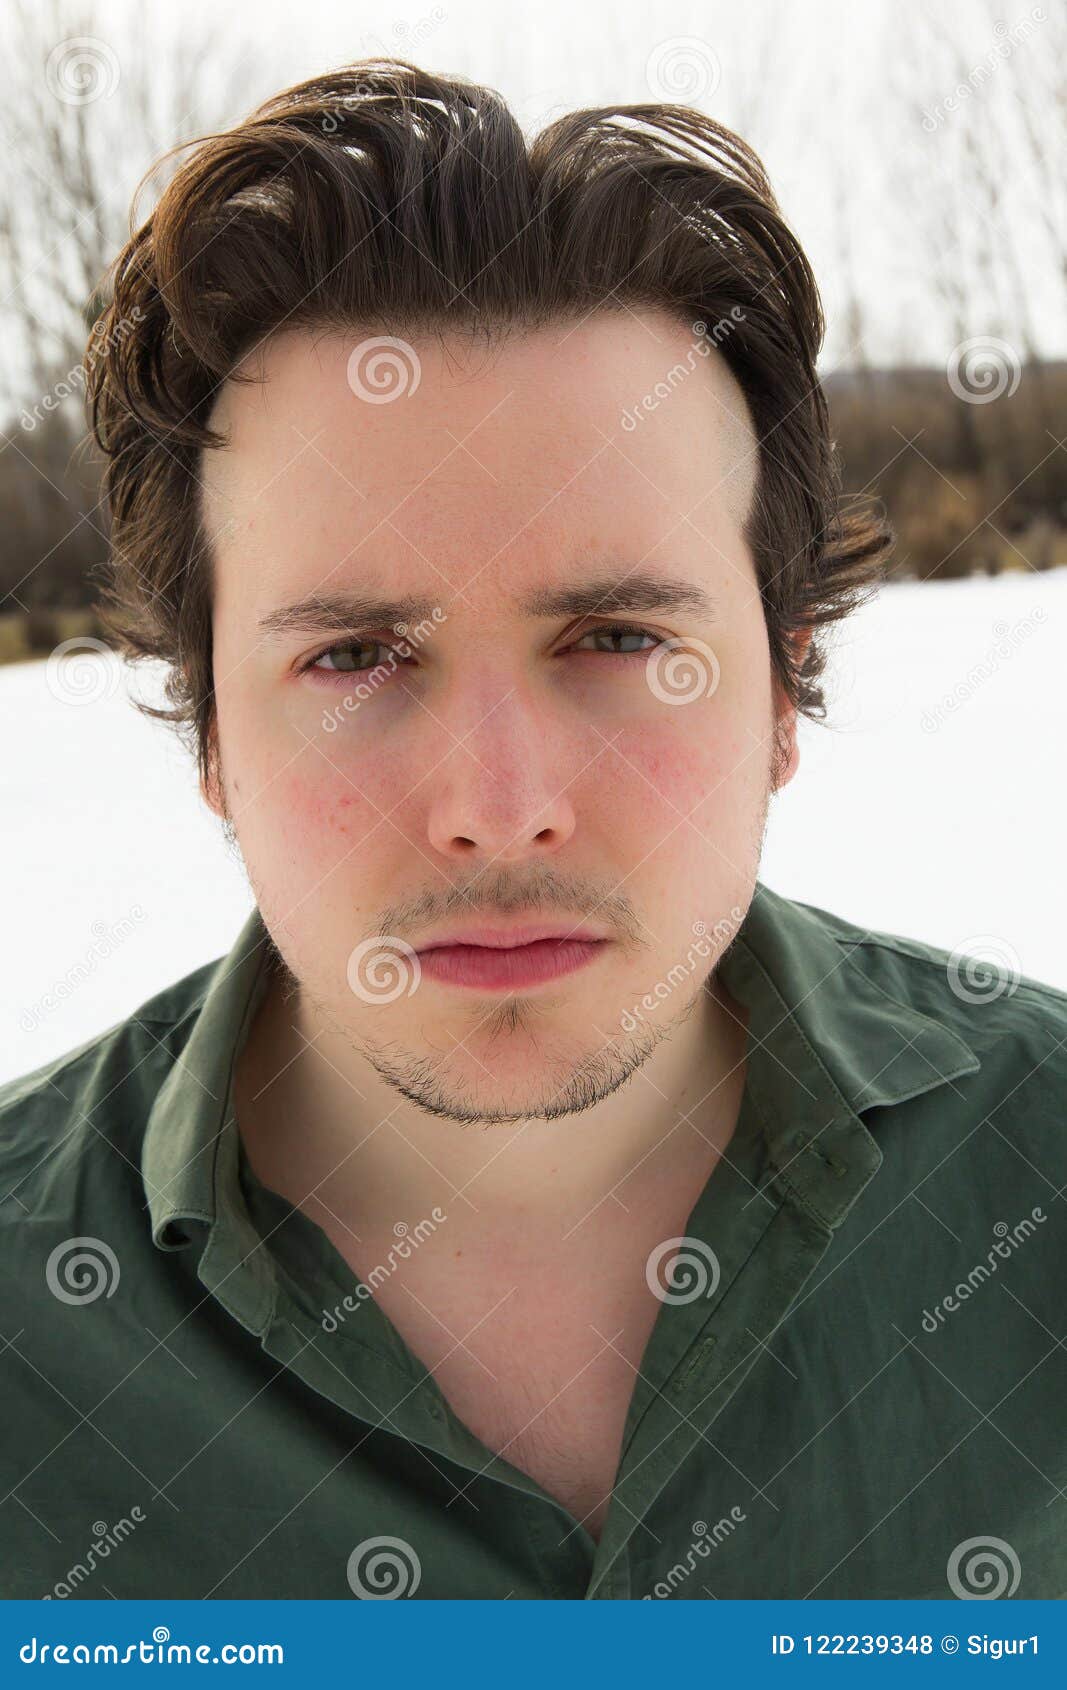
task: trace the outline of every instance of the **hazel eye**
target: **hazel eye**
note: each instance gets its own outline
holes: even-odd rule
[[[345,642],[329,647],[307,663],[304,670],[328,674],[338,673],[343,674],[364,673],[377,667],[385,660],[383,654],[390,650],[381,641],[367,639]],[[365,662],[361,659],[370,653],[373,660]]]

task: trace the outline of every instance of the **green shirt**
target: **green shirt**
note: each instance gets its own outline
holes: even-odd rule
[[[963,1594],[1067,1597],[1067,1210],[1067,995],[1030,979],[977,977],[936,947],[863,928],[758,885],[743,927],[720,965],[727,990],[750,1011],[747,1083],[735,1135],[694,1207],[634,1385],[612,1498],[600,1543],[546,1490],[475,1437],[319,1227],[252,1176],[231,1109],[234,1059],[268,978],[266,930],[254,909],[230,953],[154,996],[124,1023],[0,1090],[0,1377],[4,1404],[0,1483],[2,1597],[191,1598],[949,1598]]]

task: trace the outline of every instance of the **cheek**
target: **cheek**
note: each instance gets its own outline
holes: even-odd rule
[[[617,802],[620,787],[626,790],[630,801],[645,820],[679,819],[679,813],[687,816],[710,798],[736,783],[751,745],[744,737],[706,713],[701,721],[662,720],[612,736],[612,749],[606,753],[600,778],[607,794]],[[666,707],[683,714],[687,706]]]
[[[748,734],[706,711],[702,728],[664,722],[625,732],[616,742],[619,754],[611,757],[601,788],[591,799],[598,816],[612,818],[606,835],[602,818],[599,832],[617,861],[638,864],[637,881],[644,886],[651,928],[663,934],[670,932],[680,907],[696,919],[734,901],[728,889],[748,875],[758,845],[765,802],[765,751]],[[670,707],[684,715],[687,706]]]
[[[395,833],[383,817],[397,801],[397,792],[387,793],[379,777],[374,780],[380,791],[359,791],[313,752],[290,769],[276,776],[265,790],[250,830],[257,842],[260,856],[285,863],[290,869],[302,867],[314,877],[321,877],[345,857],[357,862],[360,843],[366,840],[368,853],[381,848]]]

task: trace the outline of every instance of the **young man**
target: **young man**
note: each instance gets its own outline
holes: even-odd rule
[[[821,712],[819,632],[878,585],[891,537],[876,514],[844,512],[815,361],[823,327],[814,279],[751,151],[707,119],[678,107],[569,115],[528,145],[496,94],[399,64],[361,64],[286,92],[229,134],[202,142],[115,265],[111,334],[90,395],[114,527],[110,621],[123,650],[171,663],[171,717],[194,741],[205,797],[243,853],[257,905],[230,953],[155,996],[124,1024],[4,1091],[5,1595],[591,1598],[1063,1596],[1067,1591],[1063,1421],[1064,996],[1029,980],[1001,994],[963,988],[945,953],[778,896],[757,879],[769,799],[796,771],[796,714]]]

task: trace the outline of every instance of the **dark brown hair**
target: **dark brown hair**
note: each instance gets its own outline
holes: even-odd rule
[[[211,567],[200,522],[198,455],[226,441],[205,425],[217,390],[244,354],[279,328],[375,330],[396,336],[531,329],[603,308],[659,306],[688,322],[730,325],[716,345],[744,391],[759,442],[758,486],[745,530],[761,591],[773,670],[790,702],[813,719],[825,718],[818,628],[844,617],[877,588],[894,538],[880,506],[859,502],[846,510],[824,393],[814,369],[825,326],[818,290],[806,257],[783,219],[759,158],[736,135],[692,108],[665,103],[573,111],[528,141],[499,93],[468,81],[431,74],[406,61],[368,59],[301,83],[273,97],[230,131],[201,138],[108,271],[103,290],[110,302],[92,338],[109,349],[92,364],[88,392],[92,436],[106,457],[104,488],[112,541],[100,614],[124,654],[168,661],[167,710],[141,706],[191,734],[203,777],[211,770],[213,717]],[[791,637],[807,629],[817,631],[800,662]]]

